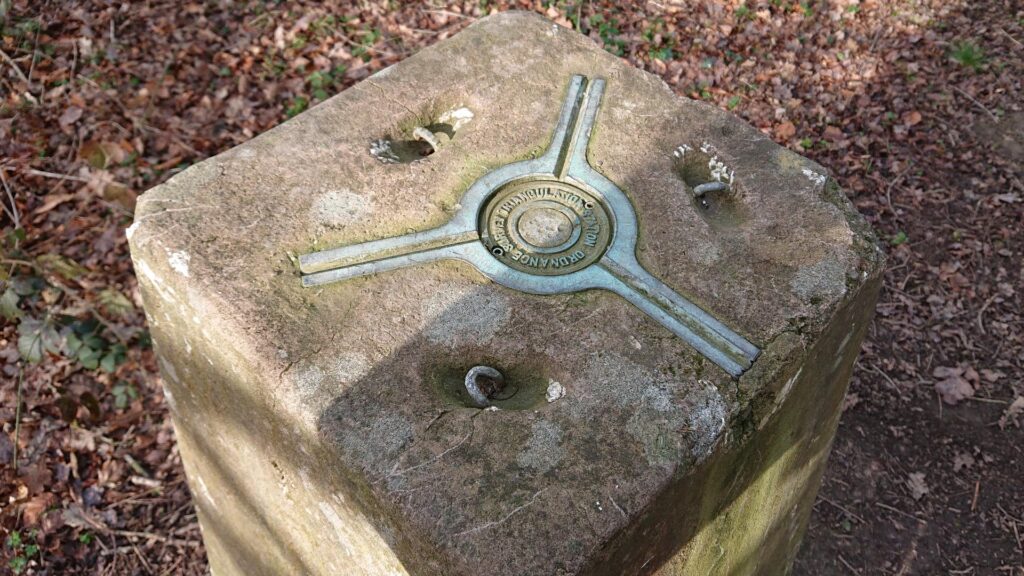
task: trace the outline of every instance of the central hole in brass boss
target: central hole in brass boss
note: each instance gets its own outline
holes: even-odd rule
[[[479,223],[481,240],[492,255],[505,265],[520,271],[537,275],[561,275],[575,272],[599,260],[609,245],[612,235],[612,221],[607,210],[598,197],[574,185],[554,180],[529,179],[510,183],[497,190],[487,201],[481,213]]]

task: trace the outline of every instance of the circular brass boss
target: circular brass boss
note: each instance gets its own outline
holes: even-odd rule
[[[511,183],[499,189],[486,203],[482,211],[479,224],[481,240],[492,255],[505,265],[520,271],[537,275],[563,275],[577,271],[599,260],[610,243],[612,235],[612,224],[607,210],[596,196],[574,185],[554,180],[525,180]]]

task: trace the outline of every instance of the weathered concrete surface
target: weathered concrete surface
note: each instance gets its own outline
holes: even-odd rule
[[[214,574],[772,574],[785,572],[804,526],[838,419],[841,400],[879,288],[882,259],[867,228],[823,168],[773,144],[765,136],[720,110],[674,96],[659,79],[630,67],[581,36],[533,15],[512,12],[482,20],[453,38],[404,61],[245,144],[191,168],[141,197],[129,240]],[[763,349],[753,368],[736,382],[654,321],[616,296],[601,291],[540,298],[497,286],[463,262],[439,262],[310,290],[301,288],[293,257],[318,249],[426,229],[446,222],[468,185],[494,167],[540,153],[548,143],[570,76],[576,72],[608,81],[589,152],[589,161],[629,195],[639,215],[639,260],[670,285]],[[386,136],[408,138],[413,127],[463,107],[474,115],[439,152],[413,164],[383,164],[369,154],[370,142]],[[499,367],[520,391],[497,412],[467,407],[456,383],[476,363]],[[737,194],[703,209],[692,200],[691,187],[710,177],[731,178]],[[549,404],[543,397],[552,380],[566,388],[565,396]]]

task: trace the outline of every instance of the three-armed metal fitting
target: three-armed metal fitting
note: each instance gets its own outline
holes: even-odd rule
[[[459,259],[471,264],[492,281],[531,294],[560,294],[600,288],[619,294],[735,378],[744,373],[759,353],[758,348],[642,268],[635,254],[638,228],[636,213],[626,194],[587,162],[587,148],[605,86],[602,78],[589,82],[584,76],[573,76],[548,150],[538,158],[505,165],[484,175],[467,190],[454,217],[446,224],[434,229],[321,251],[299,257],[303,286],[315,286],[442,259]]]

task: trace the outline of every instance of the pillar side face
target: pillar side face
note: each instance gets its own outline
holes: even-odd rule
[[[660,79],[630,67],[583,37],[532,14],[508,13],[486,18],[264,134],[189,169],[142,196],[128,236],[185,465],[214,574],[772,574],[785,570],[799,541],[838,419],[842,396],[877,297],[883,262],[870,230],[820,166],[772,143],[766,136],[723,111],[673,95]],[[374,264],[373,273],[305,288],[298,263],[318,277],[305,254],[410,234],[419,244],[402,266]],[[461,379],[477,364],[499,368],[508,386],[487,411],[473,405]],[[459,223],[445,258],[423,258],[442,241],[416,235]],[[527,176],[549,184],[498,181],[508,165],[543,171],[549,158],[555,170]],[[568,142],[585,141],[578,154],[548,155],[561,125],[570,125]],[[551,261],[513,259],[496,248],[532,243]],[[464,213],[479,200],[482,216]]]

